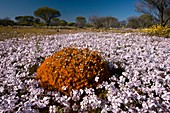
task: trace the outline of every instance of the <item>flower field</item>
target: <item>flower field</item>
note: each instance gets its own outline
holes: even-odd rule
[[[170,38],[165,38],[153,36],[144,36],[139,33],[119,33],[97,32],[98,33],[90,32],[80,32],[82,33],[68,34],[47,35],[41,36],[42,35],[20,38],[16,38],[0,41],[0,113],[12,113],[16,112],[21,113],[62,113],[68,112],[73,113],[111,113],[124,113],[128,112],[133,113],[159,113],[166,113],[170,112],[170,42]],[[113,72],[111,77],[101,83],[101,84],[94,88],[87,88],[76,90],[72,90],[71,95],[69,96],[56,91],[49,91],[40,87],[40,81],[36,79],[37,69],[46,58],[61,50],[67,47],[85,48],[99,52],[102,57],[108,62],[110,68]]]

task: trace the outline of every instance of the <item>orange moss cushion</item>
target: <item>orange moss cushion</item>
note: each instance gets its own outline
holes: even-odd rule
[[[66,48],[62,50],[55,53],[51,56],[45,59],[45,60],[40,66],[37,71],[36,79],[40,79],[40,83],[43,87],[48,89],[49,90],[56,90],[68,95],[69,95],[71,90],[73,89],[77,90],[79,89],[83,89],[86,87],[95,87],[101,82],[110,76],[109,71],[108,65],[107,64],[102,58],[96,51],[91,51],[87,49],[86,49]],[[95,80],[96,75],[97,76],[99,77],[99,81],[97,83]]]

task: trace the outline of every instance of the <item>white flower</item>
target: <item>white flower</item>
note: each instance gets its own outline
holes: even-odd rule
[[[86,94],[91,95],[89,94],[94,94],[94,89],[90,88],[85,88],[85,90]]]
[[[78,90],[80,91],[80,95],[83,94],[84,90],[82,89]]]
[[[45,97],[44,96],[43,101],[46,101],[50,99],[50,97]]]
[[[0,78],[0,102],[2,106],[0,106],[0,111],[7,112],[14,112],[17,107],[19,109],[15,112],[38,112],[32,108],[31,110],[30,106],[37,106],[40,108],[47,107],[49,104],[49,99],[46,95],[51,95],[51,91],[45,93],[42,87],[41,89],[38,84],[39,82],[35,80],[29,79],[24,80],[25,76],[29,75],[29,66],[41,62],[37,62],[37,58],[41,56],[45,58],[57,51],[65,47],[70,47],[70,45],[75,44],[79,48],[84,48],[88,47],[93,51],[95,47],[101,55],[103,57],[109,62],[117,61],[124,62],[122,65],[126,71],[122,73],[124,75],[118,79],[114,76],[110,78],[110,82],[105,82],[98,86],[98,90],[105,88],[107,91],[106,98],[103,103],[95,94],[94,89],[90,89],[80,90],[78,92],[74,92],[75,97],[73,98],[61,96],[60,93],[52,94],[55,98],[54,101],[62,105],[63,104],[66,108],[71,107],[76,110],[77,110],[76,101],[80,99],[85,90],[86,95],[80,103],[81,107],[80,112],[85,110],[89,108],[94,108],[98,107],[102,109],[101,113],[114,112],[123,112],[120,108],[120,103],[124,103],[133,102],[132,97],[137,98],[141,102],[143,107],[139,109],[139,108],[130,105],[127,112],[152,112],[149,108],[159,107],[158,112],[167,112],[169,107],[170,107],[169,100],[170,95],[168,89],[170,77],[168,73],[170,70],[170,57],[169,51],[170,43],[170,39],[155,37],[143,36],[139,34],[129,33],[124,34],[106,33],[76,33],[78,34],[61,35],[57,35],[45,36],[39,39],[39,45],[41,49],[40,53],[36,53],[36,49],[35,44],[36,37],[34,36],[29,39],[26,35],[24,39],[9,39],[4,41],[0,41],[0,72],[2,76]],[[134,87],[136,87],[143,92],[147,92],[148,97],[140,95],[135,91]],[[48,106],[51,113],[56,112],[56,105]],[[71,106],[69,104],[69,100],[71,99],[76,102]],[[24,90],[24,94],[21,94],[21,98],[18,97],[18,93],[20,93]],[[124,84],[126,76],[130,80]],[[153,89],[159,97],[154,97]],[[120,89],[115,87],[117,81],[119,85]],[[97,76],[94,80],[98,83],[99,79]],[[63,90],[67,90],[67,86],[63,86]],[[114,64],[114,68],[118,68],[118,65]],[[109,64],[110,69],[113,64]],[[158,71],[159,67],[162,71]],[[6,94],[6,89],[9,94]],[[20,66],[21,68],[16,67]],[[27,87],[27,89],[23,88]]]
[[[74,96],[78,94],[78,91],[77,90],[73,90],[72,88],[72,92]]]
[[[0,87],[0,92],[2,93],[4,91],[4,87]]]
[[[55,105],[49,107],[49,112],[52,113],[56,113],[57,109]]]
[[[88,97],[86,95],[84,98],[83,96],[83,101],[80,102],[81,108],[83,110],[87,108],[88,101]]]
[[[117,70],[118,66],[117,64],[113,64],[114,68],[116,68]]]
[[[170,99],[170,92],[168,92],[166,93],[161,96],[163,99],[164,100],[165,100],[169,101]]]
[[[148,109],[148,106],[146,102],[143,102],[142,104],[143,108]]]
[[[119,77],[121,83],[124,83],[125,82],[125,78],[122,76]]]
[[[46,107],[46,104],[42,103],[39,101],[38,102],[34,102],[39,108],[43,108]]]
[[[63,86],[62,88],[63,90],[67,90],[68,86]]]
[[[105,105],[101,112],[102,113],[109,113],[107,112],[108,110],[108,105]]]
[[[95,76],[95,80],[97,83],[99,79],[98,75],[96,78]]]

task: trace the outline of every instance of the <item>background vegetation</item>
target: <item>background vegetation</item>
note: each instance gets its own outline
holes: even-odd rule
[[[75,22],[68,22],[64,20],[59,19],[58,17],[62,16],[60,12],[60,11],[57,10],[52,8],[46,7],[41,7],[34,11],[34,16],[27,15],[17,16],[16,15],[15,20],[11,20],[11,19],[7,17],[0,19],[0,26],[9,26],[13,26],[18,28],[18,26],[30,26],[38,28],[38,30],[32,29],[34,30],[27,29],[27,31],[32,32],[30,33],[39,31],[41,34],[41,30],[45,28],[48,28],[47,32],[43,33],[44,34],[51,34],[55,33],[59,31],[63,28],[67,29],[74,28],[74,30],[77,28],[87,28],[94,29],[92,28],[99,29],[111,29],[115,28],[118,29],[122,28],[139,29],[150,28],[149,32],[151,30],[155,31],[156,28],[161,28],[159,27],[151,27],[154,26],[161,26],[166,28],[170,28],[170,0],[139,0],[139,1],[136,5],[136,11],[143,13],[138,17],[132,16],[124,20],[121,21],[114,17],[110,16],[102,16],[104,17],[96,16],[91,16],[87,18],[86,18],[82,16],[78,16],[75,18]],[[155,33],[155,35],[159,36],[163,36],[170,37],[168,33],[164,32],[170,30],[163,30],[165,31],[161,31],[161,33],[166,33],[166,35],[156,35],[159,33]],[[3,27],[2,27],[0,31],[2,33],[3,33],[1,37],[0,38],[3,39],[6,32]],[[48,26],[55,26],[56,31],[53,29],[49,31],[49,28],[54,28],[52,27],[45,27]],[[14,31],[9,31],[7,35],[11,35],[10,33]],[[17,30],[16,32],[21,31],[23,30]],[[7,31],[12,29],[10,27]],[[162,30],[164,29],[159,29],[156,31]],[[152,33],[148,33],[154,35],[154,32]],[[98,30],[101,31],[103,30]],[[147,31],[146,29],[145,32]]]

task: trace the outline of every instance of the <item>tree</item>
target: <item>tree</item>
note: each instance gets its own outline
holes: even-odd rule
[[[59,20],[59,21],[58,25],[61,26],[66,26],[67,24],[68,23],[64,20]]]
[[[40,24],[41,23],[40,19],[36,18],[34,18],[34,22],[37,24]]]
[[[121,20],[123,21],[119,21],[119,27],[123,27],[122,28],[126,27],[127,23],[127,21],[125,20]]]
[[[85,17],[79,16],[77,17],[76,18],[76,23],[77,27],[82,28],[86,25],[86,21]]]
[[[18,23],[20,25],[33,26],[31,25],[37,24],[41,21],[39,20],[41,19],[35,18],[32,16],[18,16],[16,17],[15,18],[15,19]]]
[[[88,18],[90,19],[89,20],[90,24],[91,24],[96,28],[107,28],[114,27],[118,27],[119,23],[117,18],[109,16],[105,17],[92,16]]]
[[[139,27],[142,28],[146,28],[150,27],[154,24],[154,20],[152,16],[147,14],[143,14],[139,16],[138,19]]]
[[[76,23],[72,22],[68,22],[67,25],[68,26],[75,26]]]
[[[102,22],[102,21],[101,17],[95,16],[90,16],[89,19],[89,23],[95,27],[96,28],[102,28],[103,27]]]
[[[155,24],[154,20],[152,16],[147,14],[143,14],[138,17],[136,17],[132,16],[128,18],[128,20],[127,27],[134,28],[134,29],[139,28],[146,28],[150,27]]]
[[[89,28],[93,27],[93,25],[89,23],[85,23],[87,24],[85,25],[88,29]]]
[[[42,8],[38,8],[38,9],[34,11],[34,15],[44,20],[45,21],[47,26],[49,26],[53,18],[56,18],[62,15],[60,13],[58,10],[52,8],[46,7],[40,7]]]
[[[153,16],[154,19],[158,21],[160,25],[165,26],[168,22],[170,19],[170,0],[139,0],[139,2],[136,6],[136,10],[139,12]]]
[[[58,18],[53,18],[51,21],[51,25],[56,26],[60,25],[59,24],[60,19]]]
[[[53,18],[51,22],[51,25],[56,26],[66,26],[67,24],[68,23],[64,20],[60,20],[59,18]]]
[[[0,25],[5,26],[12,26],[17,24],[14,22],[14,21],[7,17],[6,17],[2,19],[0,19]]]
[[[103,27],[107,28],[114,27],[118,27],[119,23],[118,24],[118,19],[114,17],[108,16],[106,17],[102,17],[103,22],[101,23],[103,23]]]
[[[139,28],[139,24],[138,17],[131,16],[133,17],[130,17],[127,19],[128,21],[127,27],[132,28],[134,29]]]

